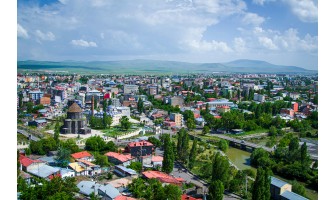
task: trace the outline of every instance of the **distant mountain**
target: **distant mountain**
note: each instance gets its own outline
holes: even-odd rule
[[[231,73],[235,72],[242,73],[315,73],[318,71],[308,70],[294,66],[287,66],[275,65],[264,61],[243,59],[241,60],[237,60],[225,63],[192,63],[172,61],[150,60],[131,60],[109,61],[92,61],[88,62],[74,61],[55,62],[51,61],[33,61],[35,60],[21,61],[17,62],[18,71],[28,70],[31,71],[60,71],[72,73],[74,72],[79,73],[88,73],[92,74],[99,73],[130,73],[134,74],[139,73],[156,73],[154,74],[163,73],[203,73],[222,72]]]

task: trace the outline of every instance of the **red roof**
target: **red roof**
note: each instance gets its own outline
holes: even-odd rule
[[[147,141],[143,140],[144,141],[134,142],[128,143],[128,147],[143,146],[153,146],[153,144]]]
[[[214,116],[214,118],[220,119],[222,117],[220,116],[216,115],[218,116]]]
[[[175,178],[165,173],[158,171],[146,171],[141,173],[147,178],[150,179],[154,178],[160,181],[160,182],[176,184],[177,185],[179,185],[186,180],[182,179],[183,178]]]
[[[152,162],[159,162],[163,161],[163,157],[161,156],[152,156]]]
[[[125,162],[130,160],[133,159],[130,154],[122,154],[114,152],[109,152],[104,154],[105,156],[112,157],[122,162]]]
[[[22,155],[20,155],[19,160],[22,165],[23,166],[27,167],[33,163],[40,163],[44,161],[37,160],[33,160],[29,158]]]
[[[113,200],[137,200],[134,198],[121,195],[119,196],[118,196]]]
[[[104,99],[109,99],[110,97],[110,93],[106,93],[104,96]]]
[[[209,102],[212,101],[216,100],[216,98],[207,98],[207,99]]]
[[[71,154],[72,157],[76,159],[79,159],[92,156],[89,152],[85,151],[81,151],[83,152],[79,152],[77,153]]]
[[[181,197],[181,200],[203,200],[200,198],[196,198],[189,196],[185,194],[184,193]]]

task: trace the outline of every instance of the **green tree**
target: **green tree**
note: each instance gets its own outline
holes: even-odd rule
[[[212,164],[213,162],[212,171],[212,181],[218,180],[222,182],[225,186],[229,182],[229,178],[230,174],[229,173],[229,169],[230,167],[229,162],[226,157],[222,156],[218,151],[215,155]]]
[[[142,163],[140,162],[131,162],[129,166],[129,168],[133,169],[134,170],[139,173],[141,172],[142,168]]]
[[[103,112],[106,112],[107,110],[107,100],[105,98],[103,101]]]
[[[62,141],[60,142],[60,146],[64,148],[64,149],[68,149],[69,150],[71,154],[74,153],[78,152],[80,151],[79,147],[74,140],[75,139],[67,139],[69,140]]]
[[[259,169],[258,167],[256,179],[253,185],[252,198],[254,200],[269,200],[271,195],[270,190],[271,177],[270,179],[271,172],[270,169],[260,167]]]
[[[102,167],[109,166],[110,166],[110,162],[109,164],[107,156],[103,155],[100,155],[99,153],[98,153],[94,154],[94,156],[95,159],[94,163]]]
[[[205,135],[209,133],[210,132],[210,128],[206,125],[203,127],[202,134],[204,134]]]
[[[211,200],[223,200],[224,196],[224,185],[221,181],[217,180],[215,180],[211,182],[209,188],[208,195],[208,199]]]
[[[85,145],[85,149],[89,151],[94,151],[99,152],[105,149],[105,145],[106,145],[105,141],[99,136],[93,136],[91,137],[90,137],[86,140]]]
[[[118,148],[117,147],[113,141],[109,141],[109,143],[108,141],[104,148],[105,151],[108,151],[117,152]]]
[[[190,153],[189,158],[189,162],[188,164],[190,169],[192,169],[194,167],[194,163],[196,158],[197,152],[196,154],[197,150],[197,141],[196,137],[193,141],[192,147]]]
[[[304,186],[295,180],[292,182],[292,192],[296,193],[302,196],[307,197],[306,195],[306,191]]]
[[[139,113],[142,113],[144,110],[144,106],[142,98],[140,97],[137,104],[137,109]]]
[[[148,138],[148,141],[152,143],[155,147],[161,147],[162,146],[162,142],[160,140],[155,137],[152,136]]]
[[[186,163],[188,158],[189,138],[188,134],[184,128],[183,128],[179,130],[177,134],[177,150],[178,158],[185,163]]]
[[[126,130],[128,130],[131,126],[131,121],[130,123],[128,117],[124,116],[122,116],[121,120],[120,118],[121,127]]]
[[[275,126],[271,126],[269,129],[269,135],[272,136],[277,136],[277,130]]]
[[[221,139],[218,144],[218,147],[221,151],[226,152],[227,152],[228,148],[229,148],[228,141],[227,141],[223,139]]]
[[[57,120],[54,130],[54,140],[55,140],[57,145],[59,145],[59,140],[60,130],[60,126],[58,121]]]
[[[103,123],[103,127],[104,129],[109,128],[110,128],[110,127],[112,123],[112,117],[108,115],[104,112],[103,115],[103,120],[102,118]]]
[[[167,198],[165,199],[172,200],[180,200],[181,198],[182,193],[181,189],[178,186],[171,184],[164,186],[165,195],[164,199]]]
[[[271,167],[273,165],[273,161],[270,158],[268,152],[261,148],[258,148],[254,150],[251,155],[250,158],[251,165],[258,167]]]
[[[162,171],[167,173],[171,173],[173,169],[174,159],[174,154],[173,149],[172,142],[169,137],[167,137],[164,142],[164,150]]]
[[[70,150],[61,146],[58,149],[57,155],[56,159],[61,167],[65,167],[69,164],[70,160],[71,154]]]
[[[27,113],[32,113],[34,104],[32,102],[28,102],[26,105]]]
[[[192,130],[196,128],[196,124],[195,124],[194,120],[193,120],[189,118],[186,122],[186,125],[189,130]]]

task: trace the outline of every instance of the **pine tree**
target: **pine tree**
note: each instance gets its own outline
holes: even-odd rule
[[[106,112],[107,110],[107,100],[105,98],[103,101],[103,111]]]
[[[220,181],[225,185],[228,183],[229,179],[229,166],[230,168],[229,162],[227,159],[218,152],[215,154],[212,164],[213,162],[212,169],[212,181],[218,180]]]
[[[57,145],[59,144],[59,140],[60,128],[59,122],[57,121],[55,126],[54,133],[54,140],[56,141]]]
[[[189,167],[191,170],[194,166],[195,158],[196,158],[197,146],[197,139],[195,138],[193,142],[192,147],[190,152],[189,161]]]
[[[216,181],[212,181],[209,187],[208,195],[208,199],[211,200],[223,200],[224,194],[224,186],[222,182],[218,180],[214,180]]]
[[[253,186],[252,196],[252,200],[269,200],[271,195],[270,190],[271,177],[270,179],[271,172],[270,169],[266,168],[265,169],[261,167],[259,169],[258,167],[256,179]]]
[[[144,109],[143,101],[141,97],[140,97],[138,101],[137,106],[138,112],[142,113]]]
[[[172,142],[169,137],[166,137],[164,141],[164,150],[162,171],[166,173],[171,173],[173,169],[174,161],[174,154],[173,149]]]

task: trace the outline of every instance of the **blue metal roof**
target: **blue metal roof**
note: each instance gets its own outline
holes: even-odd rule
[[[37,167],[30,170],[28,170],[28,172],[39,177],[44,178],[48,177],[50,175],[55,173],[59,171],[59,169],[46,165],[42,165],[42,166]]]
[[[281,194],[281,196],[287,198],[285,199],[294,200],[308,200],[308,199],[293,192],[287,191],[285,191],[285,192]]]
[[[137,173],[135,170],[131,169],[128,168],[121,165],[116,165],[118,166],[114,166],[132,175],[136,175]]]
[[[280,188],[285,185],[289,183],[287,183],[281,180],[271,176],[271,185],[272,185],[276,186]]]

